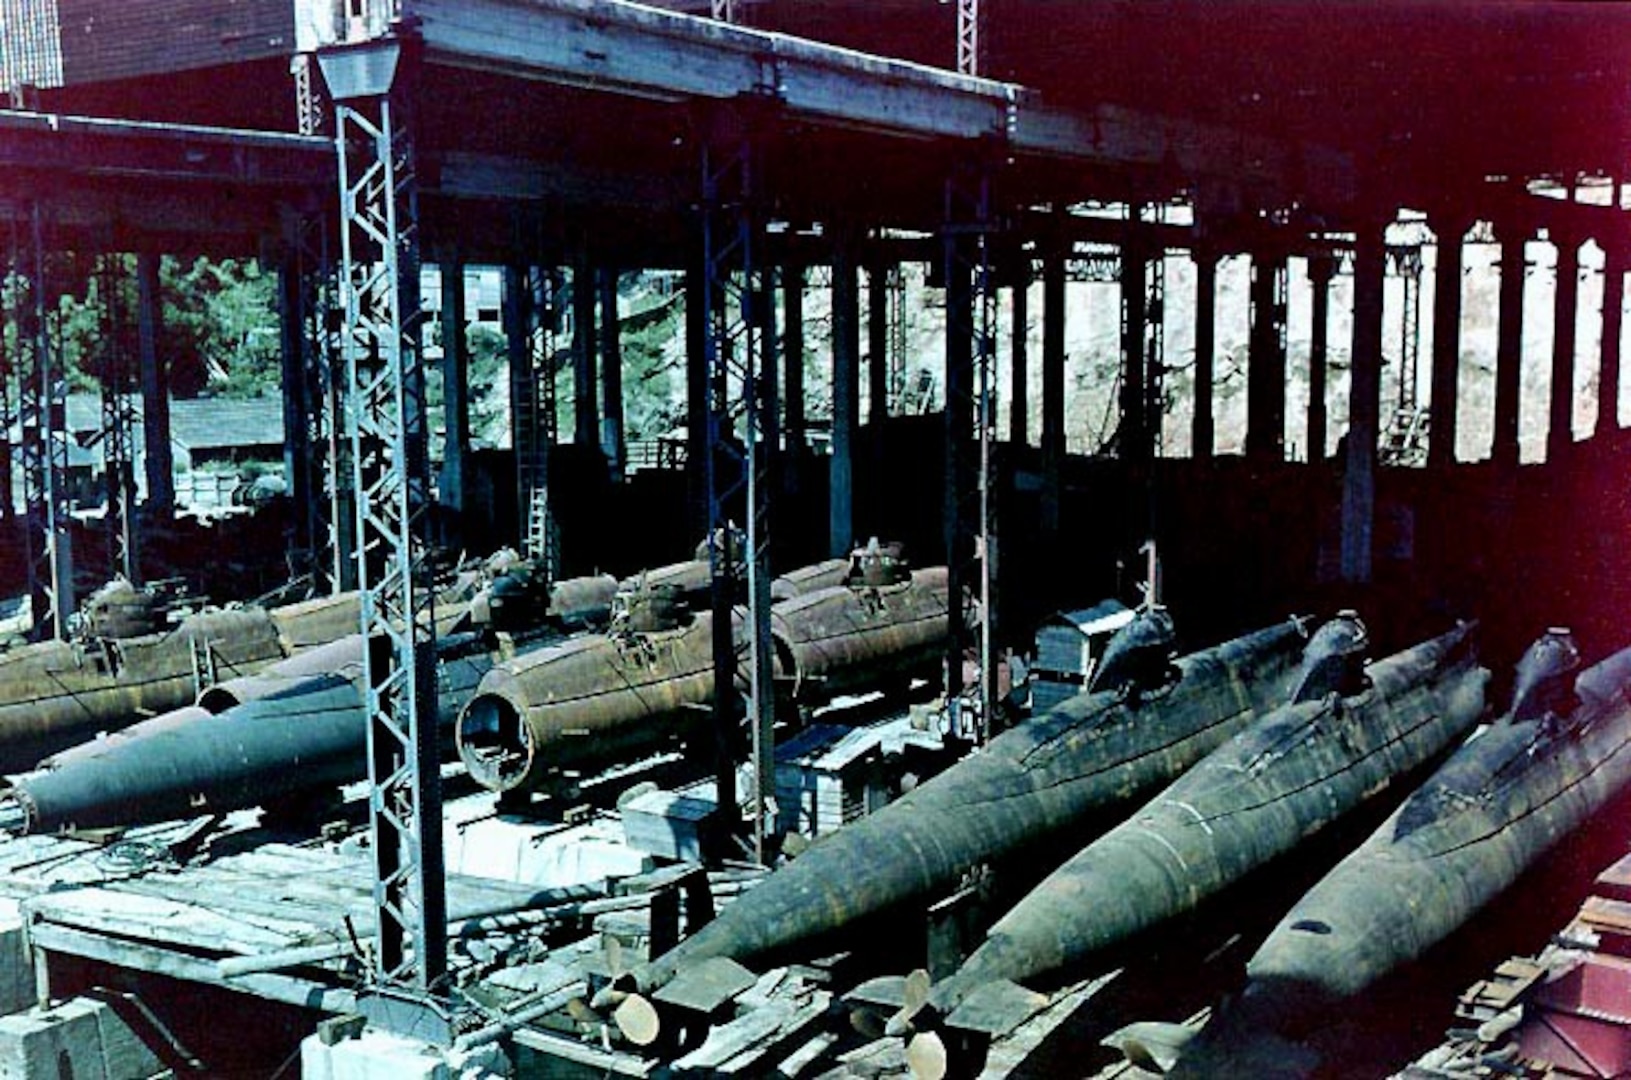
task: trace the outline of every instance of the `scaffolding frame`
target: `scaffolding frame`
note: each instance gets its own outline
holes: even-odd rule
[[[773,647],[770,630],[769,497],[773,482],[772,451],[778,444],[778,391],[774,303],[776,275],[773,263],[760,251],[764,219],[758,203],[759,159],[751,136],[745,133],[708,142],[702,148],[703,352],[709,393],[704,445],[708,511],[708,545],[712,594],[716,749],[718,753],[717,801],[722,823],[735,829],[737,797],[734,772],[739,727],[745,720],[750,738],[752,856],[763,865],[770,859],[779,827],[775,796],[774,755],[775,692]],[[740,497],[745,525],[739,559],[732,507]],[[737,600],[745,595],[741,653],[734,625]],[[736,415],[742,419],[742,437],[734,438]]]
[[[432,574],[428,555],[430,494],[423,370],[418,338],[421,322],[414,149],[403,84],[413,81],[397,71],[404,42],[391,36],[318,53],[334,104],[341,205],[341,279],[345,310],[343,338],[356,497],[356,545],[365,650],[370,835],[376,870],[373,895],[379,942],[371,962],[372,992],[361,1004],[378,1025],[443,1043],[451,1037],[451,1023],[434,1002],[447,974],[446,891],[442,846]]]
[[[945,689],[950,731],[980,744],[992,735],[998,698],[995,648],[997,539],[994,526],[993,456],[996,412],[995,392],[998,291],[993,262],[993,235],[995,228],[990,170],[982,164],[954,171],[944,183],[943,257],[945,266],[947,329],[945,389],[945,526],[951,625],[946,659]],[[962,665],[969,651],[976,655],[977,680],[972,697],[967,694]]]

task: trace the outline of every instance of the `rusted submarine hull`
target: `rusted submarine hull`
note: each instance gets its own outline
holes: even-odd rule
[[[818,841],[676,948],[629,973],[626,984],[645,993],[661,986],[690,964],[721,956],[743,961],[806,942],[858,919],[914,900],[925,900],[949,893],[969,870],[1030,845],[1044,845],[1084,816],[1132,799],[1179,774],[1285,694],[1306,637],[1299,623],[1289,621],[1176,661],[1176,680],[1154,691],[1085,693],[997,737],[988,746],[880,810]]]
[[[0,655],[0,771],[26,768],[51,753],[73,745],[102,731],[120,728],[142,716],[165,712],[190,702],[214,672],[221,675],[249,674],[285,657],[286,651],[277,623],[267,611],[251,609],[212,611],[193,615],[169,631],[125,639],[98,639],[40,643]]]
[[[953,976],[935,985],[927,998],[932,1011],[957,1023],[954,1009],[981,987],[1024,982],[1080,961],[1186,910],[1307,839],[1398,777],[1428,761],[1473,727],[1483,709],[1488,672],[1474,661],[1465,626],[1368,667],[1368,684],[1349,692],[1297,699],[1270,714],[1206,758],[1123,823],[1072,857],[992,927],[985,941]]]
[[[713,615],[705,611],[678,628],[577,639],[496,666],[458,722],[459,752],[472,777],[493,791],[542,790],[554,783],[562,770],[576,769],[660,744],[685,730],[714,698]],[[931,666],[947,635],[946,573],[942,567],[914,571],[907,581],[880,587],[831,586],[793,597],[775,610],[772,623],[778,677],[793,680],[800,700]],[[741,623],[733,617],[733,634],[741,640]]]
[[[1631,784],[1631,648],[1587,669],[1573,684],[1577,704],[1559,714],[1547,710],[1523,718],[1509,713],[1465,744],[1373,834],[1294,905],[1248,963],[1248,1000],[1277,1023],[1293,1025],[1322,1008],[1359,994],[1398,964],[1417,958],[1510,886],[1528,867]]]

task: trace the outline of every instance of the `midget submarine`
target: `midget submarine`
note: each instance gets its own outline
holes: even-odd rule
[[[983,863],[1046,848],[1090,816],[1131,801],[1185,770],[1286,694],[1307,636],[1300,621],[1290,620],[1172,662],[1171,620],[1160,610],[1143,614],[1114,637],[1088,691],[995,738],[988,746],[876,812],[822,838],[674,949],[631,971],[597,998],[597,1005],[641,1018],[626,1034],[654,1039],[649,1009],[627,1009],[629,991],[647,995],[693,965],[718,957],[748,961],[838,930],[852,921],[916,901],[929,902],[954,889],[961,876]]]
[[[993,998],[1009,998],[1009,1014],[1020,1020],[1043,1001],[1019,984],[1077,963],[1186,910],[1304,841],[1404,774],[1426,763],[1471,729],[1483,712],[1488,673],[1475,659],[1469,624],[1366,667],[1363,661],[1368,636],[1356,616],[1345,612],[1317,632],[1292,700],[1215,751],[1123,823],[1076,854],[991,927],[984,942],[954,975],[933,985],[915,1018],[906,1010],[891,1023],[895,1031],[918,1027],[908,1054],[920,1075],[939,1077],[946,1069],[946,1046],[932,1026],[962,1027],[957,1009],[978,991],[987,1007]]]

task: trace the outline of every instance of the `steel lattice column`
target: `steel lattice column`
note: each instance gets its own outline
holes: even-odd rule
[[[943,229],[947,316],[945,395],[945,536],[952,624],[946,663],[946,698],[953,732],[982,742],[991,735],[997,696],[994,646],[996,615],[995,574],[996,550],[992,497],[992,456],[995,433],[994,393],[998,296],[991,257],[991,235],[994,230],[990,177],[984,169],[950,177],[945,184],[945,223]],[[965,700],[963,660],[971,649],[977,655],[978,681],[973,700]]]
[[[151,516],[167,520],[174,512],[173,454],[170,441],[170,420],[168,366],[158,347],[160,316],[160,260],[158,254],[143,252],[137,255],[137,314],[139,366],[143,401],[144,463],[147,486],[146,505]]]
[[[558,293],[556,275],[552,270],[523,261],[506,269],[504,306],[505,331],[510,371],[511,427],[517,474],[517,504],[520,521],[520,545],[526,557],[538,563],[553,581],[558,571],[558,548],[549,496],[550,455],[557,437],[554,349],[553,310]]]
[[[756,160],[750,140],[745,138],[722,146],[704,146],[702,157],[704,288],[703,346],[708,388],[705,446],[714,629],[715,721],[718,744],[718,803],[722,822],[734,826],[735,796],[734,771],[736,732],[744,714],[750,731],[754,789],[751,795],[754,857],[764,863],[777,828],[774,794],[773,729],[775,714],[768,550],[769,450],[777,444],[777,377],[772,323],[773,271],[760,249],[762,223],[756,203]],[[730,506],[738,497],[745,497],[745,550],[737,561]],[[746,591],[745,665],[739,664],[733,615],[737,597]],[[740,413],[744,428],[740,438],[733,437],[733,413]]]
[[[372,971],[376,992],[369,1006],[379,1024],[394,1028],[425,1023],[427,995],[440,989],[446,970],[446,905],[441,830],[433,607],[427,533],[430,490],[419,332],[419,271],[413,150],[406,118],[396,67],[401,43],[391,37],[318,54],[335,103],[341,203],[342,275],[345,302],[344,345],[352,421],[362,624],[371,644],[365,655],[370,777],[370,833],[377,874],[373,893],[380,940]]]
[[[101,311],[100,371],[102,439],[106,493],[104,528],[107,539],[111,574],[123,576],[128,582],[139,583],[140,577],[135,522],[135,490],[134,459],[136,419],[134,402],[135,380],[129,347],[130,329],[125,294],[127,274],[123,255],[105,254],[98,258],[97,279]]]
[[[982,39],[984,29],[981,0],[957,0],[957,70],[962,74],[975,75],[980,74],[983,43]]]
[[[44,209],[37,202],[29,206],[26,235],[13,247],[24,250],[17,300],[19,349],[26,354],[26,365],[20,374],[19,415],[22,439],[25,506],[25,542],[35,638],[68,636],[68,618],[75,607],[66,486],[65,380],[58,374],[48,314],[51,308],[46,262]]]

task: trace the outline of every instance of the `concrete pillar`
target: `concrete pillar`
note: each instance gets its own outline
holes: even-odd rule
[[[1029,294],[1031,264],[1029,256],[1021,251],[1014,261],[1013,271],[1015,275],[1011,287],[1011,333],[1009,403],[1009,442],[1016,446],[1025,446],[1028,442],[1028,417],[1029,409],[1028,386],[1028,348]]]
[[[800,465],[804,457],[806,445],[806,427],[804,393],[804,358],[805,354],[804,311],[803,307],[806,272],[802,265],[790,263],[783,267],[783,285],[784,413],[784,432],[786,452],[784,458],[784,492],[796,492]]]
[[[1463,242],[1468,223],[1461,217],[1447,214],[1430,219],[1437,238],[1433,326],[1434,344],[1430,412],[1428,465],[1438,467],[1448,466],[1454,463],[1458,420],[1458,394],[1461,341]]]
[[[1618,404],[1621,377],[1621,352],[1622,312],[1627,255],[1623,243],[1608,241],[1605,247],[1605,257],[1598,408],[1595,435],[1604,436],[1619,429]]]
[[[441,470],[439,480],[440,500],[456,520],[466,509],[470,478],[470,393],[464,265],[458,259],[447,259],[440,263],[442,368],[445,429]],[[461,537],[449,536],[456,541]]]
[[[573,328],[571,347],[574,369],[574,443],[579,446],[598,446],[600,442],[599,417],[596,382],[596,350],[595,341],[597,292],[594,281],[595,275],[586,251],[580,248],[574,261],[572,278]]]
[[[1048,252],[1043,271],[1042,446],[1044,472],[1041,506],[1042,528],[1046,539],[1056,541],[1060,527],[1061,472],[1066,452],[1064,393],[1066,360],[1065,339],[1066,315],[1066,250],[1062,245]]]
[[[1124,460],[1143,462],[1152,458],[1151,421],[1147,409],[1145,359],[1144,350],[1147,315],[1147,269],[1146,254],[1141,243],[1134,240],[1121,248],[1122,358],[1122,377],[1120,391],[1120,434],[1118,452]],[[1132,215],[1134,222],[1138,217],[1138,209],[1135,205]]]
[[[168,362],[160,355],[158,344],[161,321],[161,303],[158,254],[148,252],[138,253],[136,267],[138,290],[138,347],[144,418],[144,462],[147,491],[146,505],[155,517],[168,518],[174,511],[173,454],[170,433]]]
[[[1250,293],[1250,324],[1248,387],[1248,419],[1245,447],[1247,456],[1262,461],[1280,462],[1284,460],[1284,438],[1286,403],[1286,345],[1285,341],[1287,264],[1284,254],[1258,252],[1252,258]]]
[[[1525,246],[1529,237],[1529,230],[1513,226],[1501,226],[1498,237],[1503,246],[1500,271],[1499,316],[1495,397],[1493,458],[1497,464],[1515,466],[1519,459],[1519,403],[1521,380]]]
[[[603,412],[601,439],[602,450],[610,463],[613,476],[622,479],[626,462],[620,319],[618,309],[618,285],[620,275],[616,269],[604,268],[598,274],[600,309],[600,341]]]
[[[887,280],[888,268],[881,262],[874,262],[868,269],[868,357],[869,399],[868,424],[881,425],[888,415],[888,344],[889,336]]]
[[[1336,258],[1327,252],[1318,252],[1308,259],[1308,270],[1312,288],[1309,401],[1306,435],[1307,456],[1310,463],[1324,460],[1328,430],[1327,389],[1330,296],[1330,284],[1336,268]]]
[[[1379,432],[1385,254],[1382,222],[1361,227],[1356,236],[1353,335],[1349,426],[1345,441],[1341,527],[1341,578],[1348,583],[1365,583],[1371,580],[1377,446]]]
[[[1567,453],[1573,441],[1572,428],[1579,274],[1579,237],[1566,230],[1553,229],[1552,234],[1557,250],[1555,302],[1553,324],[1554,333],[1549,426],[1547,448],[1548,460],[1557,460]]]
[[[1213,456],[1215,439],[1214,410],[1215,333],[1216,276],[1218,253],[1209,249],[1197,248],[1193,254],[1196,269],[1195,340],[1194,409],[1192,423],[1192,454],[1196,459],[1209,459]]]
[[[851,241],[840,238],[833,251],[832,286],[832,410],[829,504],[829,554],[833,557],[846,557],[852,549],[854,536],[853,505],[853,440],[858,421],[859,337],[859,280]]]

